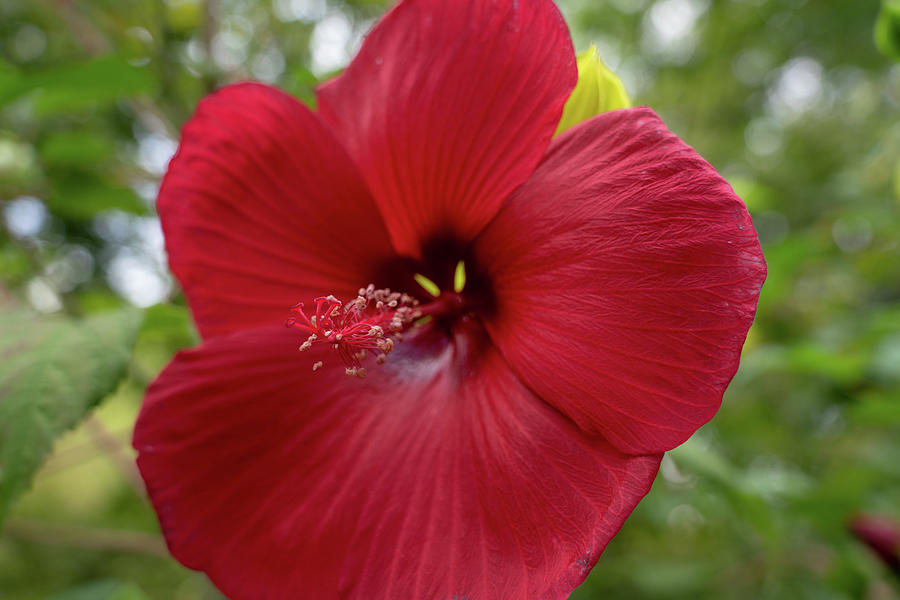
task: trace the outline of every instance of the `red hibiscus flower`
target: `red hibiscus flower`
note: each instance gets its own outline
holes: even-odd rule
[[[662,453],[681,443],[713,415],[736,368],[766,269],[746,207],[722,178],[645,107],[605,113],[551,139],[576,79],[575,57],[566,25],[550,0],[404,0],[375,27],[347,71],[319,89],[317,113],[276,89],[251,83],[227,87],[200,103],[160,189],[159,207],[172,269],[182,284],[204,342],[178,355],[151,386],[134,432],[138,461],[171,551],[186,566],[204,571],[227,595],[243,599],[494,599],[563,598],[580,584],[654,479]],[[316,324],[295,316],[309,331],[329,327],[303,354],[296,350],[305,337],[283,323],[293,303],[332,294],[346,306],[323,300]],[[417,297],[416,314],[399,318],[388,297],[354,305],[358,289],[371,283]],[[394,320],[404,337],[383,364],[356,352],[366,345],[382,354]],[[415,281],[423,274],[443,291],[432,300]],[[365,379],[346,376],[340,357],[369,371]],[[454,286],[454,271],[463,261],[466,287]],[[368,334],[379,318],[384,336]]]

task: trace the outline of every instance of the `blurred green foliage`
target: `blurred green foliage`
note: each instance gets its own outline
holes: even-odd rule
[[[648,104],[729,179],[751,209],[769,265],[769,277],[737,377],[718,416],[688,443],[668,455],[653,490],[624,527],[574,598],[744,598],[887,599],[900,597],[896,581],[847,531],[846,520],[858,510],[900,515],[900,176],[900,69],[891,62],[897,29],[877,4],[829,0],[559,0],[580,50],[596,42],[603,60],[622,77],[635,104]],[[134,473],[128,439],[144,388],[176,350],[198,339],[161,258],[161,238],[152,208],[156,187],[177,141],[177,132],[202,96],[226,82],[249,78],[271,82],[312,104],[314,84],[344,64],[386,0],[3,0],[0,14],[0,309],[31,312],[30,322],[45,324],[95,315],[130,303],[147,308],[126,378],[85,425],[65,436],[10,515],[0,539],[0,599],[190,599],[218,597],[202,576],[188,571],[168,557]]]
[[[11,310],[0,313],[0,330],[4,331],[0,344],[0,387],[5,397],[0,406],[0,525],[12,501],[27,488],[33,474],[50,452],[57,437],[75,425],[98,403],[114,391],[130,361],[132,346],[140,328],[141,316],[134,310],[111,312],[80,321],[51,316],[35,323],[29,314]]]

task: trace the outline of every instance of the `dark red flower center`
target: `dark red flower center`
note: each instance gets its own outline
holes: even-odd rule
[[[376,288],[373,283],[359,290],[357,297],[343,301],[332,295],[315,298],[315,306],[308,315],[302,301],[291,309],[292,314],[285,325],[301,330],[308,336],[299,349],[304,352],[316,345],[329,344],[343,364],[348,375],[363,378],[368,375],[364,363],[373,354],[376,364],[383,364],[397,343],[403,340],[404,332],[426,327],[439,335],[451,340],[461,334],[470,335],[479,320],[490,316],[494,309],[493,295],[487,280],[473,258],[460,250],[459,246],[442,240],[425,247],[422,262],[396,256],[383,264],[378,281],[388,281],[406,291],[400,292],[388,287]],[[313,362],[313,371],[323,367],[325,360]]]

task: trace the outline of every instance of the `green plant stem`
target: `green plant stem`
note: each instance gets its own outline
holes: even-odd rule
[[[7,522],[2,532],[9,537],[36,543],[110,552],[125,552],[167,557],[169,553],[162,538],[157,534],[135,531],[95,528],[45,522],[19,518],[11,518]]]

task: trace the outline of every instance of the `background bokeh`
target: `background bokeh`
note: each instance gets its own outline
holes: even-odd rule
[[[900,516],[900,211],[896,176],[900,147],[900,68],[879,53],[871,39],[879,4],[841,0],[558,0],[579,50],[595,42],[609,66],[619,73],[636,103],[648,105],[727,177],[751,209],[770,270],[738,374],[716,419],[664,460],[658,481],[573,598],[900,599],[898,580],[846,530],[848,517],[860,510]],[[250,78],[275,84],[312,103],[314,84],[344,66],[388,1],[374,0],[1,0],[0,19],[0,311],[63,329],[73,319],[133,304],[146,310],[124,380],[79,427],[63,436],[27,491],[13,505],[0,536],[0,599],[193,600],[220,597],[203,576],[184,569],[168,556],[132,464],[129,433],[146,385],[177,349],[197,341],[181,297],[167,270],[152,202],[181,127],[200,98],[223,83]],[[0,349],[14,347],[13,326],[0,319]],[[0,388],[0,407],[13,405]]]

